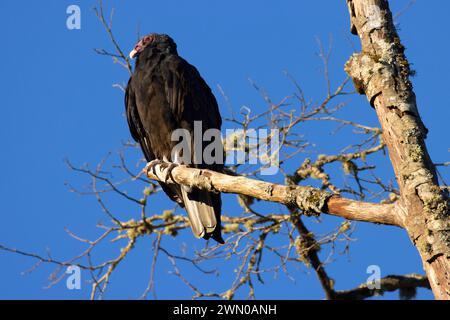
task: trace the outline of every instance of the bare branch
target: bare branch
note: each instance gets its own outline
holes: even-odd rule
[[[111,53],[104,49],[94,49],[96,53],[101,55],[112,56],[114,63],[119,63],[127,69],[130,74],[132,74],[132,68],[129,57],[124,54],[115,37],[112,31],[112,27],[113,15],[114,10],[111,10],[111,14],[110,16],[109,23],[106,19],[103,10],[103,5],[101,0],[99,0],[98,7],[94,7],[94,11],[97,17],[103,26],[109,37],[117,53]]]
[[[360,300],[376,296],[382,295],[386,292],[390,292],[398,290],[400,291],[400,298],[409,299],[415,296],[417,288],[423,288],[430,289],[430,285],[427,277],[415,274],[411,274],[409,275],[400,276],[394,275],[390,275],[380,279],[379,289],[373,288],[372,289],[373,283],[369,284],[365,283],[354,289],[335,292],[335,299],[340,300]]]
[[[397,219],[395,206],[362,202],[330,195],[330,193],[309,187],[299,186],[286,186],[239,176],[231,176],[209,170],[201,170],[180,165],[175,167],[171,172],[170,177],[166,176],[168,172],[156,164],[154,167],[155,174],[151,168],[146,167],[145,171],[149,179],[185,185],[214,192],[234,193],[252,197],[263,200],[280,203],[301,209],[305,215],[317,215],[322,212],[352,220],[356,220],[391,225],[402,226]]]

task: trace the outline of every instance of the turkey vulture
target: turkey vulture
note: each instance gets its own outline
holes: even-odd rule
[[[201,121],[202,133],[209,129],[216,129],[220,130],[222,121],[216,100],[210,88],[200,75],[196,68],[178,55],[176,43],[168,35],[152,33],[142,38],[130,53],[130,58],[136,58],[134,74],[130,77],[126,90],[125,99],[126,114],[131,136],[138,142],[147,161],[169,161],[181,163],[176,159],[172,159],[172,149],[178,143],[171,140],[171,133],[177,129],[185,129],[190,133],[194,133],[194,121]],[[220,243],[224,243],[221,234],[221,224],[220,220],[221,206],[221,198],[219,194],[179,185],[160,182],[162,189],[170,198],[186,209],[194,235],[198,238],[213,239]],[[191,161],[188,165],[198,168],[203,168],[219,171],[223,170],[223,162],[210,164]],[[205,148],[202,141],[201,149]]]

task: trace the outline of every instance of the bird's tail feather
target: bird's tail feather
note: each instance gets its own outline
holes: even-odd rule
[[[214,204],[210,193],[206,191],[196,189],[192,189],[182,186],[181,191],[182,196],[186,211],[187,211],[193,233],[198,238],[203,238],[208,239],[211,237],[220,243],[224,242],[220,234],[220,222],[217,221]]]

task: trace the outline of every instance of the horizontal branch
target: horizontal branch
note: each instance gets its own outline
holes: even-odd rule
[[[345,300],[360,300],[372,297],[372,296],[381,295],[385,292],[390,292],[400,290],[400,296],[404,298],[410,298],[415,296],[416,290],[418,288],[423,288],[430,289],[430,285],[427,277],[415,274],[411,274],[409,275],[399,276],[393,275],[387,276],[381,279],[380,278],[379,289],[373,288],[374,289],[369,288],[369,284],[363,284],[357,288],[349,290],[335,292],[334,299]]]
[[[344,198],[309,186],[287,186],[239,176],[234,176],[203,169],[190,168],[184,165],[179,165],[172,169],[170,175],[166,177],[168,170],[161,167],[160,163],[155,165],[148,171],[149,165],[143,170],[149,179],[165,182],[169,184],[174,183],[194,187],[213,192],[232,193],[248,196],[262,200],[284,204],[284,205],[300,209],[307,215],[317,215],[324,213],[345,218],[350,220],[354,220],[388,225],[401,226],[396,213],[397,207],[393,204],[379,204],[362,202]]]

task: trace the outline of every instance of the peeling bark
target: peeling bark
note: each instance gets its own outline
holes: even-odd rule
[[[409,78],[411,73],[409,65],[404,53],[404,48],[393,23],[392,14],[387,0],[347,0],[351,21],[351,32],[359,36],[362,46],[362,52],[352,55],[345,67],[346,72],[351,76],[358,92],[366,95],[372,107],[374,107],[383,130],[383,140],[387,145],[390,157],[401,193],[399,206],[398,217],[408,233],[412,241],[419,251],[433,291],[436,299],[450,299],[450,222],[447,196],[440,190],[434,165],[431,160],[424,141],[428,132],[421,120],[417,107],[412,84]]]
[[[173,168],[170,174],[158,164],[151,170],[143,169],[149,179],[185,185],[213,192],[233,193],[248,196],[262,200],[280,203],[292,208],[297,208],[303,211],[304,215],[317,215],[324,213],[341,217],[351,220],[355,220],[397,226],[401,226],[401,221],[397,219],[397,206],[393,204],[379,204],[362,202],[340,197],[321,190],[306,186],[287,186],[248,178],[240,176],[233,176],[208,170],[203,170],[180,165]]]

